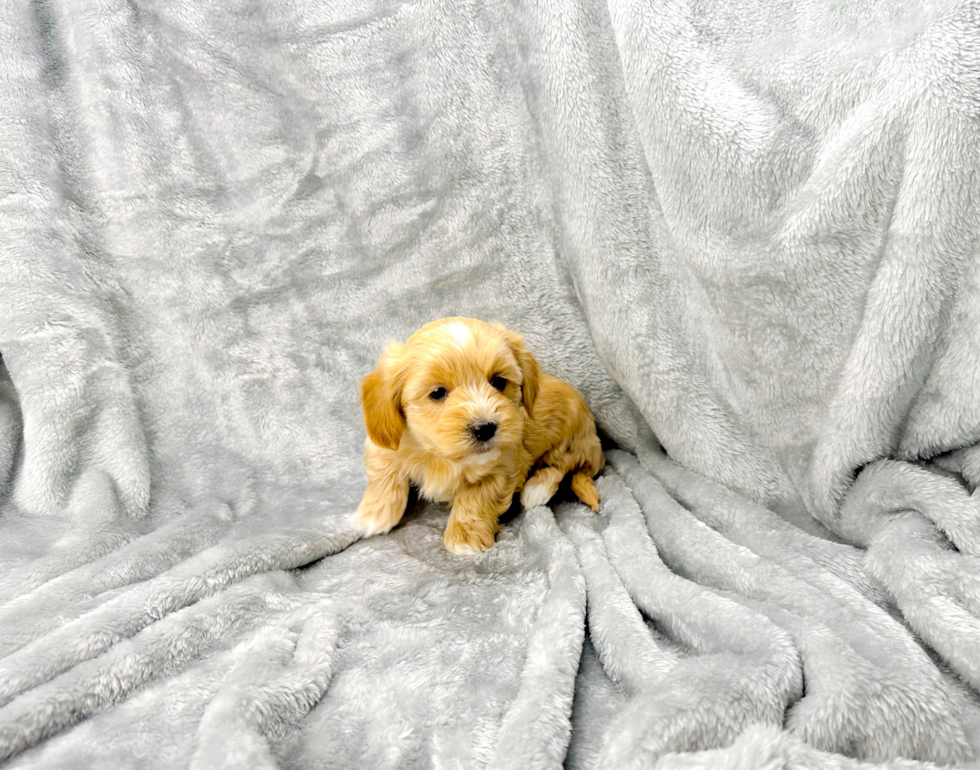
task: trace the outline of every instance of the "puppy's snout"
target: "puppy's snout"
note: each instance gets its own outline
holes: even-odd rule
[[[497,426],[495,422],[485,422],[474,426],[470,429],[473,435],[479,442],[486,442],[493,438],[496,432]]]

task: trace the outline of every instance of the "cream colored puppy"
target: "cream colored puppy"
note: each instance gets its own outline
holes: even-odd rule
[[[363,379],[361,397],[368,437],[364,448],[368,483],[357,513],[357,523],[364,536],[390,531],[404,515],[411,483],[428,499],[451,503],[452,509],[444,535],[445,548],[456,554],[473,554],[491,548],[499,528],[498,517],[510,507],[513,495],[520,490],[524,509],[549,502],[564,477],[572,472],[571,489],[595,512],[600,501],[592,478],[603,468],[604,461],[592,414],[581,395],[568,383],[539,371],[538,363],[524,345],[520,335],[497,324],[459,317],[437,320],[419,329],[403,344],[389,343],[376,368]]]

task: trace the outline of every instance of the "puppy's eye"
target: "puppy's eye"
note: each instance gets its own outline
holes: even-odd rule
[[[492,387],[499,391],[503,391],[507,384],[507,380],[501,376],[497,375],[490,379],[490,383]]]
[[[435,389],[429,393],[429,398],[434,401],[441,401],[447,396],[447,391],[445,387],[440,387]]]

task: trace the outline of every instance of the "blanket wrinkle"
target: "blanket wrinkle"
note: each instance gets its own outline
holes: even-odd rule
[[[587,576],[588,612],[587,616],[591,641],[604,670],[611,680],[629,693],[635,694],[653,688],[678,662],[679,652],[651,633],[613,568],[601,538],[587,523],[569,515],[565,520],[566,531],[575,545],[583,571]]]
[[[195,603],[228,585],[278,564],[287,569],[299,566],[328,553],[334,553],[353,539],[351,535],[343,539],[326,536],[312,537],[313,533],[304,533],[300,536],[268,538],[258,547],[256,542],[248,539],[236,544],[225,544],[213,547],[148,580],[131,587],[75,620],[68,622],[0,659],[0,707],[7,703],[13,695],[47,681],[82,661],[91,659],[145,627],[181,608]],[[44,663],[36,668],[24,664],[32,660]]]
[[[980,736],[980,94],[980,2],[638,0],[281,1],[39,0],[0,9],[0,765],[15,770],[62,767],[501,768],[976,768]],[[571,382],[591,405],[607,451],[598,516],[560,492],[549,505],[507,515],[493,550],[467,559],[444,551],[445,506],[416,499],[389,535],[358,541],[353,514],[365,486],[359,383],[387,342],[451,314],[496,320],[519,331],[545,371]]]
[[[91,610],[111,592],[117,591],[137,582],[147,580],[216,543],[227,530],[228,517],[224,508],[202,508],[193,510],[148,534],[128,540],[106,554],[76,568],[65,570],[48,579],[48,575],[34,573],[30,582],[15,580],[4,586],[14,598],[9,598],[0,610],[0,651],[7,654],[39,635],[49,632],[66,621]]]
[[[0,745],[5,759],[29,745],[84,718],[100,711],[112,703],[123,699],[143,682],[164,672],[178,670],[188,661],[213,647],[221,638],[251,622],[259,615],[257,603],[273,613],[280,609],[282,603],[275,594],[277,575],[270,573],[233,589],[222,596],[210,598],[184,609],[167,622],[158,622],[143,629],[131,638],[116,644],[102,656],[86,659],[64,672],[46,673],[48,678],[44,683],[34,687],[26,696],[0,706]]]
[[[636,461],[618,450],[608,456],[616,472],[622,474],[645,511],[656,506],[675,512],[669,522],[647,515],[648,527],[668,565],[683,575],[719,589],[732,591],[753,604],[759,603],[775,622],[798,635],[808,688],[804,710],[794,709],[794,713],[819,713],[819,718],[803,726],[810,743],[838,752],[849,748],[863,757],[886,759],[898,741],[903,745],[898,755],[947,762],[961,761],[974,753],[956,716],[969,708],[959,692],[947,682],[925,653],[894,618],[839,579],[820,584],[811,573],[807,581],[798,566],[793,572],[748,547],[731,543],[703,524],[694,511],[682,508],[653,477],[643,475]],[[833,685],[824,689],[819,675],[833,672]],[[893,665],[900,665],[904,676],[896,682]],[[917,680],[915,688],[905,689],[906,678]],[[816,643],[829,635],[831,644]],[[823,572],[818,565],[806,572]],[[895,729],[900,714],[902,730]],[[826,721],[833,714],[832,728]]]
[[[235,665],[229,682],[209,703],[201,720],[195,750],[190,764],[191,768],[274,768],[278,766],[268,745],[270,740],[281,739],[287,727],[309,712],[326,691],[332,672],[333,654],[341,631],[337,618],[325,615],[319,607],[305,607],[282,619],[282,625],[301,628],[284,636],[272,629],[266,629],[245,642],[244,659]]]
[[[706,734],[723,743],[739,734],[744,725],[757,721],[780,724],[785,708],[800,696],[802,681],[797,652],[786,635],[765,619],[672,574],[660,560],[642,522],[642,515],[624,485],[614,483],[614,477],[607,477],[601,488],[615,510],[603,534],[618,570],[638,606],[678,643],[689,646],[696,657],[684,656],[669,668],[618,717],[606,742],[602,760],[609,766],[645,766],[661,752],[703,744]],[[750,618],[755,621],[752,636],[740,634],[741,623]],[[721,647],[715,647],[718,638],[730,636]],[[721,636],[710,633],[725,628]],[[697,611],[710,606],[711,613]]]
[[[559,530],[547,509],[540,507],[529,512],[521,534],[528,547],[539,551],[542,564],[547,566],[549,582],[548,596],[543,600],[532,630],[520,690],[501,721],[498,746],[487,767],[491,770],[558,767],[562,764],[571,736],[570,713],[584,634],[586,587],[572,544]]]
[[[794,736],[767,725],[751,725],[729,747],[686,753],[673,752],[663,755],[652,767],[656,770],[698,770],[709,767],[724,770],[864,770],[881,766],[874,763],[860,761],[815,749]],[[942,766],[933,763],[897,759],[889,762],[888,767],[898,770],[936,770]]]
[[[848,493],[834,526],[853,542],[867,548],[877,536],[880,528],[887,525],[893,514],[913,512],[931,521],[949,540],[956,549],[965,555],[976,556],[980,531],[980,509],[975,491],[971,492],[953,477],[921,465],[892,460],[881,460],[864,467]]]
[[[949,552],[936,529],[920,516],[895,516],[868,549],[868,572],[888,591],[911,627],[966,681],[975,687],[980,679],[980,667],[972,650],[980,632],[980,566],[975,557],[961,556]],[[899,565],[888,555],[896,540],[902,540],[907,558]]]
[[[885,606],[887,602],[881,591],[865,570],[865,555],[863,551],[848,544],[825,539],[829,531],[818,526],[804,533],[775,513],[754,502],[741,497],[717,483],[700,478],[669,459],[660,448],[643,442],[638,448],[638,459],[642,467],[654,475],[675,500],[690,511],[696,511],[706,524],[733,542],[744,545],[777,562],[790,571],[797,571],[800,565],[819,568],[820,580],[828,580],[831,575],[849,585],[875,604]],[[860,544],[860,540],[854,538],[853,542]]]
[[[13,472],[22,434],[21,413],[19,408],[16,390],[1,356],[0,357],[0,494],[5,493],[9,485]]]

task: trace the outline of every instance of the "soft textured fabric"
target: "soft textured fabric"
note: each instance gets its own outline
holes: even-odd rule
[[[0,754],[10,768],[837,768],[980,764],[980,270],[980,4],[974,0],[746,0],[551,0],[311,0],[192,2],[160,0],[38,0],[0,5]],[[358,541],[352,517],[364,485],[359,383],[387,342],[447,314],[498,320],[522,332],[546,371],[571,381],[591,404],[608,449],[598,516],[568,497],[509,517],[494,549],[478,557],[454,557],[441,548],[446,506],[416,503],[391,535]]]

